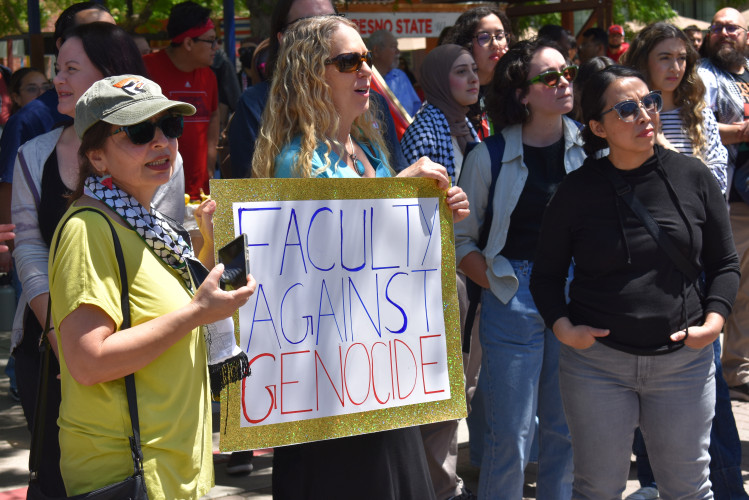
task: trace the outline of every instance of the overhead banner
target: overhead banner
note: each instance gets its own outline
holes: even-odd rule
[[[362,37],[366,38],[374,32],[380,30],[385,30],[389,31],[398,38],[421,37],[438,37],[444,28],[454,25],[461,12],[350,12],[345,13],[347,18],[356,24]]]
[[[211,192],[219,207],[215,215],[216,249],[242,234],[247,234],[251,271],[258,283],[256,292],[235,316],[239,344],[250,360],[251,375],[222,393],[221,450],[255,449],[360,434],[463,417],[465,413],[451,215],[435,181],[426,179],[248,179],[211,182]]]

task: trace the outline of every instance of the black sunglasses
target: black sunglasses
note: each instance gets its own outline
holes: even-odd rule
[[[369,51],[363,54],[357,53],[344,53],[334,57],[325,60],[326,65],[335,65],[340,73],[352,73],[361,70],[363,63],[366,62],[371,68],[373,65],[373,60],[372,53]]]
[[[578,70],[578,66],[574,65],[570,65],[562,69],[561,72],[553,70],[546,71],[527,81],[527,84],[530,85],[539,82],[549,87],[557,87],[560,83],[562,75],[570,84],[576,78]]]
[[[161,129],[165,136],[170,139],[178,138],[182,135],[184,124],[183,115],[166,115],[155,122],[145,121],[132,125],[122,126],[113,131],[111,135],[124,131],[133,144],[138,145],[143,145],[149,143],[154,139],[157,127]]]
[[[658,113],[662,108],[663,103],[660,91],[652,91],[639,101],[631,100],[622,101],[616,104],[611,108],[603,112],[601,115],[602,116],[612,111],[616,111],[620,119],[625,122],[633,122],[639,114],[641,107],[650,113]]]

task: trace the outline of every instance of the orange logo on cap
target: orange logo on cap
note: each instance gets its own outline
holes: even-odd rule
[[[135,78],[130,77],[117,82],[113,86],[117,88],[120,88],[130,95],[134,95],[137,93],[141,93],[146,91],[145,87],[146,83],[142,81]]]

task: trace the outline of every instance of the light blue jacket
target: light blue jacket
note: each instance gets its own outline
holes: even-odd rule
[[[477,244],[485,216],[491,179],[491,160],[485,143],[478,144],[466,157],[459,184],[466,193],[470,202],[470,216],[455,225],[456,261],[458,265],[466,255],[473,251],[479,251],[485,258],[487,265],[487,276],[492,293],[505,304],[516,294],[518,287],[518,280],[509,261],[500,254],[505,245],[512,212],[517,204],[528,175],[528,169],[523,160],[522,125],[514,125],[504,128],[501,132],[505,141],[505,146],[500,174],[496,185],[493,203],[493,218],[487,244],[483,251],[478,248]],[[564,139],[565,143],[564,166],[567,173],[580,168],[585,158],[578,126],[573,120],[563,116]]]

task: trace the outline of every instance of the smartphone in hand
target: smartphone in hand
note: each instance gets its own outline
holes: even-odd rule
[[[237,289],[247,284],[247,276],[250,272],[250,267],[248,246],[249,242],[246,233],[241,235],[220,249],[218,251],[218,259],[225,267],[224,272],[220,280],[222,289]]]

